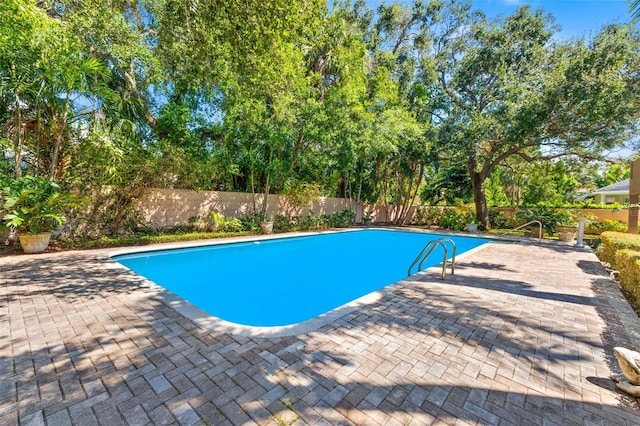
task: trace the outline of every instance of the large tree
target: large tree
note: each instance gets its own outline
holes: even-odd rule
[[[433,28],[433,61],[425,61],[424,75],[435,79],[433,90],[433,113],[439,118],[440,140],[443,155],[465,164],[471,180],[477,218],[484,226],[489,226],[489,215],[484,186],[487,179],[498,166],[508,164],[515,156],[526,161],[545,160],[566,156],[597,158],[602,150],[623,142],[632,130],[637,114],[635,104],[637,97],[637,39],[628,27],[608,26],[589,42],[581,39],[564,42],[555,39],[551,16],[524,6],[503,20],[489,22],[482,15],[469,13],[468,7],[453,4],[447,18]]]
[[[31,2],[24,0],[9,0],[0,6],[0,49],[3,53],[0,63],[0,107],[5,135],[13,140],[13,148],[15,160],[15,175],[20,176],[25,163],[30,173],[43,175],[53,180],[61,177],[65,166],[65,153],[78,131],[81,123],[85,121],[91,110],[87,98],[91,97],[95,99],[108,93],[109,74],[105,64],[85,54],[81,43],[67,24],[50,16]]]

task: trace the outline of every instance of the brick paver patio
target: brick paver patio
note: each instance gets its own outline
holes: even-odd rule
[[[561,244],[492,243],[460,259],[456,274],[441,282],[437,268],[397,284],[379,300],[307,334],[274,338],[246,337],[215,332],[200,326],[168,306],[157,288],[104,256],[105,250],[0,258],[0,425],[234,424],[353,424],[364,425],[489,424],[539,425],[556,424],[638,425],[640,420],[637,401],[617,391],[608,377],[618,370],[611,348],[618,345],[640,350],[640,323],[590,250]]]

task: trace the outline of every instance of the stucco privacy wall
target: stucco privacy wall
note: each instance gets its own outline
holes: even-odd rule
[[[207,217],[209,211],[220,213],[227,217],[234,217],[247,216],[261,210],[264,194],[255,194],[255,211],[254,207],[254,196],[249,193],[211,191],[197,191],[170,189],[151,189],[146,192],[144,196],[139,199],[137,205],[149,225],[153,227],[170,227],[188,223],[189,218],[194,216]],[[347,199],[323,197],[306,208],[297,208],[288,204],[286,196],[269,194],[267,214],[298,215],[305,215],[311,212],[317,214],[328,214],[347,209],[356,210],[358,222],[361,217],[362,205]]]
[[[229,217],[247,216],[261,209],[264,194],[255,194],[255,211],[253,194],[248,193],[209,191],[197,191],[170,189],[151,189],[139,200],[137,205],[149,225],[153,227],[171,227],[188,223],[189,218],[195,216],[206,217],[209,211],[215,211]],[[305,215],[311,212],[317,214],[328,214],[346,209],[356,210],[356,223],[361,221],[363,210],[373,213],[373,222],[390,222],[395,220],[399,210],[392,206],[384,206],[364,205],[348,199],[323,197],[306,208],[295,208],[288,203],[286,196],[269,194],[267,214],[298,215]],[[582,213],[595,215],[602,220],[607,219],[628,223],[628,209],[617,210],[609,209],[580,209]],[[437,208],[441,207],[414,206],[410,208],[404,223],[410,223],[416,209]],[[513,215],[519,210],[512,208],[498,208],[508,216]]]
[[[580,212],[593,215],[597,217],[602,220],[615,220],[623,222],[628,224],[628,209],[612,210],[614,209],[580,209]]]
[[[593,209],[584,208],[580,209],[576,209],[581,213],[587,215],[591,215],[595,216],[601,220],[614,220],[623,222],[628,224],[628,209]],[[505,213],[506,217],[510,217],[516,214],[520,210],[516,208],[508,208],[496,208]]]

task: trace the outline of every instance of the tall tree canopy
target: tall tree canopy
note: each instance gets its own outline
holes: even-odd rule
[[[489,218],[484,185],[490,174],[500,165],[505,165],[517,157],[528,162],[552,159],[563,156],[598,158],[603,149],[620,143],[629,137],[637,117],[637,37],[626,27],[612,26],[605,28],[592,40],[557,41],[553,39],[552,17],[523,6],[502,21],[488,22],[483,16],[471,14],[463,8],[452,9],[447,20],[434,27],[432,34],[434,45],[431,66],[434,80],[434,112],[441,120],[439,146],[443,155],[456,156],[459,162],[465,162],[471,181],[478,220],[487,227]]]
[[[498,187],[523,188],[518,176],[547,168],[563,172],[576,169],[539,164],[562,157],[592,159],[629,137],[638,118],[638,36],[630,27],[608,26],[593,37],[566,41],[557,39],[552,17],[524,6],[508,17],[491,21],[464,2],[435,0],[368,8],[363,0],[337,2],[328,7],[324,1],[274,0],[255,2],[152,0],[135,1],[9,0],[0,3],[0,122],[2,126],[0,172],[4,175],[36,174],[75,187],[113,186],[118,218],[130,202],[149,186],[291,194],[300,188],[316,188],[319,193],[386,205],[400,222],[420,194],[425,200],[474,201],[479,221],[488,226],[488,204],[523,201],[523,194]],[[575,182],[560,179],[554,187],[574,189]]]

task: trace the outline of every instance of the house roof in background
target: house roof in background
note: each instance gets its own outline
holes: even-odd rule
[[[626,180],[618,182],[614,184],[604,187],[592,192],[591,194],[610,193],[620,193],[627,192],[628,194],[629,190],[630,179],[626,179]]]

